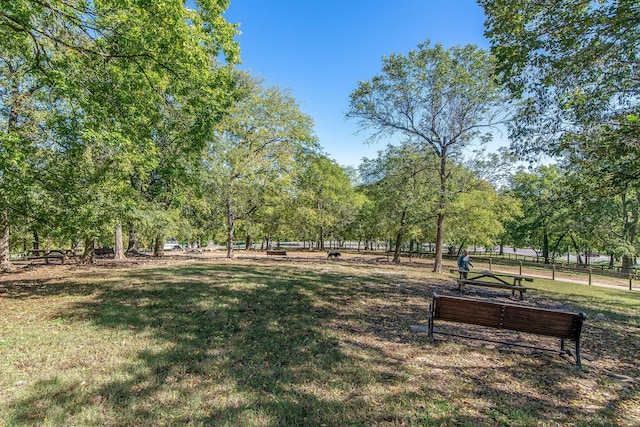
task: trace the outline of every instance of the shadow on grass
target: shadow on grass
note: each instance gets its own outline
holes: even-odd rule
[[[98,286],[96,296],[59,314],[65,321],[91,324],[103,331],[122,331],[141,344],[96,386],[57,378],[40,380],[26,397],[15,403],[10,424],[52,423],[131,425],[373,425],[389,424],[427,425],[512,423],[525,426],[550,411],[546,391],[570,401],[580,398],[576,391],[563,389],[564,381],[581,375],[562,361],[546,367],[549,358],[525,360],[514,373],[510,370],[500,378],[520,384],[542,395],[534,398],[515,389],[505,390],[495,382],[496,369],[489,366],[472,367],[463,372],[455,365],[425,363],[419,372],[406,367],[404,357],[386,349],[392,345],[424,346],[427,340],[407,333],[410,322],[426,318],[425,307],[433,290],[446,291],[444,287],[409,286],[374,275],[354,277],[296,269],[255,267],[248,265],[198,265],[132,271]],[[475,416],[460,414],[456,402],[461,391],[472,398],[485,401],[489,408]],[[569,405],[561,402],[550,410],[556,414],[581,417]],[[72,286],[50,284],[47,293],[68,292]],[[552,383],[545,382],[538,374],[541,368],[553,370]],[[453,373],[454,384],[440,385],[442,372]],[[601,417],[607,418],[610,410],[603,407]]]

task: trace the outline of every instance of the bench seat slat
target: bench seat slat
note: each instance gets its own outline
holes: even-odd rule
[[[499,306],[488,306],[475,301],[468,301],[456,299],[447,299],[445,300],[440,300],[439,308],[436,308],[435,316],[443,320],[474,324],[484,326],[490,326],[497,327],[500,323],[501,311]]]
[[[509,329],[525,332],[547,335],[562,338],[571,338],[575,335],[574,328],[574,321],[575,315],[570,313],[558,312],[537,309],[521,310],[506,306],[504,315],[505,323]]]

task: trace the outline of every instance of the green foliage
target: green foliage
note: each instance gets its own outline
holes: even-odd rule
[[[2,146],[0,150],[0,175],[4,196],[0,202],[0,211],[19,204],[17,195],[33,193],[24,200],[35,202],[24,209],[35,224],[53,234],[49,223],[65,224],[56,232],[71,237],[100,235],[117,222],[141,220],[140,210],[165,209],[180,204],[187,180],[200,151],[231,100],[228,89],[232,81],[229,71],[218,65],[215,58],[222,52],[230,64],[238,61],[238,47],[233,38],[238,31],[221,16],[228,4],[227,0],[193,1],[194,9],[187,9],[182,1],[174,0],[145,4],[133,0],[89,2],[52,1],[45,3],[18,0],[0,2],[0,58]],[[48,200],[41,210],[35,201]],[[8,221],[19,221],[14,212]]]
[[[433,238],[431,223],[438,206],[437,175],[437,158],[430,153],[424,154],[416,151],[414,146],[407,144],[399,147],[388,146],[386,150],[379,152],[377,159],[367,159],[360,165],[360,175],[363,182],[363,191],[374,205],[371,218],[376,220],[372,227],[378,239],[396,238],[400,231],[404,238]]]
[[[494,62],[489,53],[473,45],[444,49],[439,43],[432,47],[427,41],[405,55],[393,54],[383,58],[382,73],[367,81],[360,82],[351,95],[350,107],[346,117],[357,119],[360,129],[371,132],[368,141],[373,142],[395,134],[401,134],[406,144],[415,146],[416,152],[429,153],[438,159],[436,168],[438,176],[438,205],[436,211],[436,259],[434,271],[441,272],[446,210],[452,197],[449,182],[452,174],[448,168],[450,163],[461,156],[463,149],[473,141],[486,142],[490,137],[482,130],[489,130],[506,118],[505,99],[503,91],[496,83],[494,77]]]
[[[563,155],[567,144],[574,144],[574,135],[584,135],[592,129],[604,126],[617,133],[630,123],[626,118],[638,116],[638,96],[640,87],[637,72],[640,7],[635,0],[610,1],[559,1],[552,0],[536,1],[480,0],[487,16],[487,35],[492,43],[492,51],[498,61],[498,70],[502,80],[517,98],[523,97],[524,101],[510,131],[522,156],[540,151]],[[591,144],[598,144],[598,137],[592,133]]]
[[[292,174],[296,167],[296,160],[301,154],[315,149],[315,136],[312,131],[313,121],[300,111],[295,101],[290,95],[276,87],[263,87],[261,81],[245,73],[236,73],[237,84],[234,95],[237,99],[217,128],[208,148],[208,156],[204,159],[205,183],[208,189],[210,203],[217,208],[217,214],[225,218],[227,233],[227,246],[229,257],[233,256],[232,247],[237,220],[252,221],[258,215],[266,215],[263,211],[269,203],[272,208],[269,218],[274,219],[273,212],[287,205],[286,201],[290,194]],[[284,221],[275,221],[278,225]]]
[[[480,0],[487,16],[487,36],[492,40],[492,51],[497,58],[500,77],[514,95],[522,100],[515,120],[509,129],[514,149],[523,157],[532,157],[542,152],[560,157],[570,174],[568,182],[579,203],[572,210],[581,215],[584,240],[595,240],[613,253],[619,253],[618,247],[630,248],[636,245],[638,216],[633,204],[638,198],[640,184],[637,178],[639,94],[638,64],[638,43],[640,35],[640,4],[632,0],[610,1],[530,1]],[[600,202],[590,202],[595,198],[600,198]]]
[[[301,159],[303,167],[296,175],[295,181],[296,189],[295,203],[296,209],[295,220],[298,232],[302,231],[301,237],[317,238],[323,248],[324,238],[331,237],[337,240],[344,240],[347,236],[349,226],[355,219],[361,206],[364,201],[362,195],[357,193],[350,178],[344,169],[333,160],[321,154],[310,154]]]
[[[533,172],[520,171],[513,176],[510,183],[508,194],[520,202],[522,209],[522,215],[507,223],[508,237],[509,242],[518,247],[527,247],[542,251],[547,259],[550,255],[550,251],[557,249],[559,241],[569,237],[569,233],[574,233],[574,238],[578,223],[571,218],[570,207],[573,200],[565,198],[566,180],[561,169],[556,166],[540,166]],[[551,248],[551,241],[556,242]]]

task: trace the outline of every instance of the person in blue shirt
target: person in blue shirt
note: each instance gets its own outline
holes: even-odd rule
[[[457,261],[458,269],[460,272],[460,278],[466,279],[468,273],[470,269],[473,265],[470,258],[467,250],[464,250],[462,254],[459,256]]]

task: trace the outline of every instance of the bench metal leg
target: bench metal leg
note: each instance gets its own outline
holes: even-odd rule
[[[434,324],[434,315],[435,305],[433,300],[430,305],[430,309],[428,321],[428,334],[430,341],[431,344],[434,344],[435,340],[434,339],[434,330],[433,332]]]
[[[580,347],[580,343],[579,338],[576,342],[576,350],[575,357],[576,363],[579,368],[582,368],[581,359]]]
[[[431,316],[429,317],[428,326],[428,334],[430,341],[431,344],[434,344],[435,340],[434,338],[433,325],[433,317]]]

